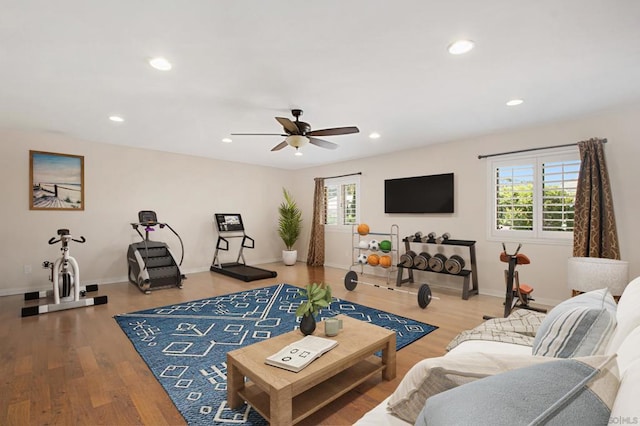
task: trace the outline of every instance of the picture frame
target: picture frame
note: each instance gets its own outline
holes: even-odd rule
[[[83,211],[85,207],[84,196],[84,156],[29,150],[29,168],[30,172],[29,189],[30,210],[50,210]]]

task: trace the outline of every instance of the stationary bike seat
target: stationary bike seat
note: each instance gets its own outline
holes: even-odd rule
[[[533,291],[533,288],[530,286],[526,284],[521,284],[520,283],[519,288],[520,293],[528,295]]]

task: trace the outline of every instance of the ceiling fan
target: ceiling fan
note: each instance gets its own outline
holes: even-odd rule
[[[282,125],[284,133],[273,134],[257,133],[233,133],[230,135],[251,135],[284,136],[285,140],[273,147],[270,151],[277,151],[282,149],[288,145],[293,147],[297,150],[302,146],[308,143],[324,148],[331,149],[335,149],[339,146],[332,142],[317,138],[316,136],[329,136],[358,133],[359,129],[355,126],[323,129],[317,130],[311,130],[311,126],[307,123],[299,120],[303,112],[301,109],[292,109],[291,112],[295,118],[295,122],[285,117],[274,117]]]

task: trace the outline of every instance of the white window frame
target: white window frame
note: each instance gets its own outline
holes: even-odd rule
[[[337,224],[324,224],[325,228],[325,231],[338,231],[351,232],[352,228],[352,224],[343,224],[344,220],[343,216],[345,199],[342,199],[343,192],[340,187],[343,185],[355,184],[356,198],[356,215],[355,224],[360,222],[361,189],[360,180],[360,175],[353,175],[351,176],[346,176],[338,178],[328,178],[324,180],[324,187],[323,191],[325,191],[327,187],[334,186],[339,188],[338,193],[340,198],[337,210],[337,218],[338,216]],[[324,223],[324,214],[321,219]]]
[[[555,231],[546,231],[542,230],[543,218],[542,188],[543,170],[543,163],[581,160],[577,146],[568,148],[543,150],[518,154],[513,154],[492,158],[487,163],[487,202],[488,208],[487,239],[491,241],[511,241],[548,244],[571,244],[573,240],[573,232]],[[518,165],[530,164],[534,166],[533,191],[533,230],[512,230],[496,229],[497,206],[496,187],[496,172],[499,167],[519,166]]]

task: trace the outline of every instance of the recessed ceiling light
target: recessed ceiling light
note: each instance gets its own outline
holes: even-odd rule
[[[171,70],[172,68],[172,64],[166,59],[162,57],[157,57],[149,60],[149,64],[154,68],[158,70],[165,71]]]
[[[122,116],[113,115],[109,117],[109,120],[120,123],[120,122],[124,122],[124,118],[120,117]]]
[[[508,106],[514,106],[521,105],[524,101],[521,99],[513,99],[506,102],[507,107]]]
[[[297,150],[294,155],[297,156],[302,156],[303,154],[301,151]]]
[[[457,55],[463,54],[468,52],[473,49],[475,43],[470,40],[458,40],[453,43],[449,45],[448,50],[450,54]]]
[[[376,132],[373,132],[369,134],[369,138],[373,139],[377,139],[381,137],[381,135],[380,134]]]
[[[232,139],[228,138],[224,138],[223,137],[222,142],[227,143],[231,143],[232,141]]]

